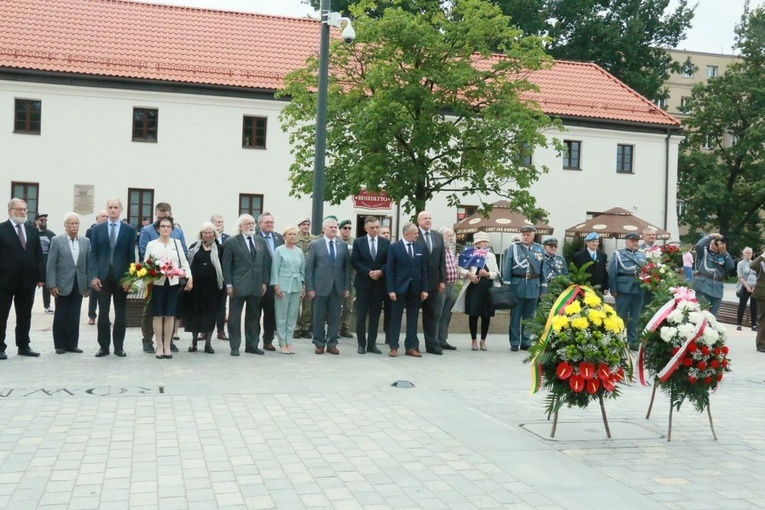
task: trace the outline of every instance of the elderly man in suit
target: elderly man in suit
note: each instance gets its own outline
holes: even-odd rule
[[[599,286],[602,293],[607,294],[609,287],[609,280],[607,268],[607,258],[605,254],[598,249],[600,242],[599,235],[595,232],[591,232],[586,235],[585,240],[586,248],[574,254],[572,258],[572,262],[576,268],[580,268],[590,262],[594,262],[586,270],[590,277],[590,284],[593,286]]]
[[[263,315],[263,345],[265,350],[271,351],[275,351],[273,344],[274,337],[276,329],[274,288],[269,285],[264,296],[261,300],[261,308]],[[274,250],[285,243],[282,235],[274,231],[275,220],[272,214],[268,212],[263,212],[258,219],[258,228],[259,234],[265,242],[270,255],[273,256]]]
[[[403,239],[391,244],[388,251],[386,279],[388,293],[392,306],[390,326],[390,349],[389,356],[394,357],[398,356],[400,330],[404,309],[407,315],[407,329],[405,339],[405,354],[414,357],[421,357],[417,335],[417,322],[420,305],[428,298],[428,265],[426,248],[417,242],[418,232],[418,226],[411,223],[405,223],[402,233]]]
[[[15,336],[19,355],[35,357],[40,354],[31,350],[29,334],[31,323],[31,313],[36,288],[44,285],[46,270],[37,229],[26,224],[27,218],[27,204],[23,199],[13,198],[8,205],[9,220],[0,224],[0,360],[7,359],[5,342],[7,322],[12,302],[15,306],[16,320]]]
[[[254,216],[243,214],[237,221],[238,233],[227,240],[223,249],[223,275],[229,302],[229,342],[232,356],[238,356],[241,343],[241,315],[245,306],[245,352],[253,354],[265,354],[258,346],[260,328],[259,319],[262,299],[270,283],[272,257],[263,238],[256,233]]]
[[[356,307],[356,331],[358,343],[357,353],[362,354],[369,353],[382,354],[376,345],[376,341],[380,315],[386,291],[385,273],[387,264],[387,253],[390,242],[378,235],[379,219],[373,216],[367,216],[364,221],[364,228],[368,235],[354,239],[351,255],[351,264],[355,271]]]
[[[427,211],[421,211],[417,217],[419,234],[416,242],[423,248],[428,265],[428,277],[426,289],[428,295],[422,304],[422,325],[427,353],[441,355],[444,349],[451,350],[456,349],[446,342],[441,346],[437,336],[439,323],[445,297],[446,281],[447,277],[446,270],[445,247],[442,235],[438,232],[432,229],[432,214]]]
[[[350,294],[350,256],[347,244],[337,238],[338,224],[336,218],[328,217],[323,222],[323,236],[311,242],[306,261],[306,290],[312,299],[313,318],[312,316],[313,338],[316,354],[322,354],[326,351],[334,355],[340,354],[337,346],[342,300]]]
[[[92,288],[99,293],[98,338],[100,349],[95,357],[102,357],[110,354],[110,346],[113,341],[115,355],[125,358],[124,343],[126,324],[125,315],[127,295],[131,285],[120,286],[119,282],[128,270],[131,263],[135,261],[136,230],[130,225],[120,220],[123,209],[121,201],[114,197],[107,201],[106,208],[108,216],[107,221],[94,227],[90,244],[90,257],[88,267]],[[112,299],[115,307],[115,318],[111,335],[110,328],[109,315]]]
[[[80,318],[83,297],[89,294],[88,275],[88,260],[90,248],[89,238],[78,236],[80,225],[80,216],[73,212],[67,214],[64,220],[65,234],[56,236],[52,240],[48,256],[46,284],[56,301],[53,329],[54,348],[58,355],[66,352],[83,353],[78,347]]]

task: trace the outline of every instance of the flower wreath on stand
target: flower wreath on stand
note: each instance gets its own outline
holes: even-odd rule
[[[730,372],[729,348],[726,344],[726,331],[711,313],[701,309],[693,291],[685,287],[670,288],[672,296],[649,320],[643,333],[643,342],[638,356],[640,382],[645,386],[644,369],[648,370],[655,378],[654,390],[646,418],[650,417],[656,387],[661,387],[663,392],[669,396],[670,406],[668,433],[667,439],[671,442],[672,412],[674,408],[678,410],[687,398],[699,413],[707,411],[713,438],[717,440],[710,409],[710,393],[716,390],[726,372]]]
[[[163,277],[171,277],[176,276],[181,277],[185,277],[185,271],[167,259],[163,258],[159,259],[149,256],[147,260],[142,262],[131,263],[128,270],[118,284],[123,286],[130,285],[130,289],[129,293],[142,295],[146,301],[150,301],[152,296],[152,284]]]
[[[626,340],[624,323],[612,307],[604,302],[601,295],[590,287],[571,283],[564,275],[550,282],[548,294],[543,298],[531,327],[539,341],[534,343],[529,350],[529,360],[532,364],[532,395],[542,387],[548,390],[546,411],[549,419],[553,414],[551,437],[555,436],[559,409],[564,405],[585,408],[594,400],[599,402],[607,438],[611,436],[604,405],[604,398],[615,398],[619,396],[619,385],[632,379],[632,365]],[[571,277],[576,281],[582,281],[581,276],[577,270]]]

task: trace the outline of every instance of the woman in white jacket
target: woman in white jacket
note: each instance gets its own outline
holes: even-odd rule
[[[471,349],[476,352],[479,348],[477,338],[478,319],[481,318],[480,350],[487,351],[486,343],[491,317],[494,316],[494,311],[490,303],[489,290],[492,285],[496,286],[500,285],[498,265],[494,254],[488,250],[489,238],[486,233],[479,232],[474,234],[473,247],[466,248],[460,258],[459,274],[466,279],[460,291],[456,302],[452,310],[466,313],[469,317],[469,326],[471,338]]]
[[[165,264],[167,268],[163,272],[163,276],[154,282],[150,307],[153,319],[153,328],[155,335],[157,359],[168,359],[172,358],[170,347],[174,327],[174,323],[181,287],[181,277],[188,278],[184,290],[191,290],[192,286],[191,271],[182,247],[178,241],[170,237],[174,227],[173,219],[168,216],[157,221],[155,225],[159,233],[159,238],[148,243],[145,254],[144,262],[151,257],[157,261]]]

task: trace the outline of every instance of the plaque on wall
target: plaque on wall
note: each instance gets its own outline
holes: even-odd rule
[[[80,185],[74,184],[73,211],[78,214],[83,215],[94,214],[94,185]]]

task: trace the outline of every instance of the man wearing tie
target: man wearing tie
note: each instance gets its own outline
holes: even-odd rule
[[[432,214],[427,211],[421,211],[417,217],[419,229],[419,236],[415,241],[421,246],[426,257],[428,268],[428,278],[426,284],[427,297],[422,304],[422,325],[427,353],[441,355],[445,348],[453,350],[453,345],[445,344],[443,349],[438,340],[437,335],[446,287],[446,272],[445,249],[443,238],[440,233],[432,229]]]
[[[107,221],[93,227],[88,268],[93,289],[99,293],[98,336],[99,350],[95,357],[102,357],[110,354],[110,346],[113,340],[115,356],[126,357],[123,347],[126,327],[125,314],[127,295],[131,285],[120,286],[119,282],[128,270],[130,264],[135,261],[135,248],[137,232],[131,225],[119,221],[124,207],[118,198],[112,198],[107,201]],[[110,330],[109,315],[112,299],[114,303],[115,318],[111,335]]]
[[[238,356],[241,343],[241,315],[245,305],[245,352],[262,355],[264,351],[258,348],[258,343],[260,330],[259,319],[261,305],[260,301],[265,294],[270,282],[271,270],[271,256],[264,240],[255,232],[255,220],[250,214],[243,214],[237,221],[239,233],[226,241],[223,248],[223,262],[222,266],[224,281],[229,299],[229,339],[232,356]]]
[[[334,355],[340,354],[337,348],[342,300],[350,294],[350,258],[347,244],[337,238],[338,224],[334,217],[327,217],[323,222],[323,236],[311,243],[306,260],[306,269],[305,280],[307,293],[312,299],[313,319],[312,317],[313,339],[316,354],[322,354],[326,351]]]
[[[31,313],[36,287],[43,287],[45,279],[45,267],[37,229],[27,226],[27,204],[23,199],[13,198],[8,205],[9,220],[0,224],[0,360],[7,359],[5,342],[7,322],[9,316],[11,304],[15,305],[16,321],[16,343],[19,355],[35,357],[40,354],[31,350],[29,334],[31,323]]]
[[[367,235],[354,240],[351,255],[351,264],[355,271],[356,307],[356,329],[358,344],[357,353],[362,354],[369,353],[382,354],[376,345],[376,341],[380,315],[386,291],[385,274],[389,241],[378,236],[379,220],[373,216],[367,216],[364,221],[364,227]]]
[[[276,351],[273,342],[276,328],[275,309],[275,301],[274,287],[269,285],[264,296],[261,299],[260,306],[263,316],[263,349],[270,351]],[[284,240],[281,234],[274,232],[274,227],[275,223],[273,215],[268,212],[264,212],[258,217],[259,233],[265,242],[270,256],[272,257],[275,249],[284,244]],[[260,320],[260,312],[257,319]]]
[[[606,294],[609,288],[609,280],[607,268],[607,256],[598,249],[599,245],[599,235],[595,232],[591,232],[585,236],[586,248],[574,254],[572,258],[572,262],[578,269],[590,262],[594,262],[586,270],[590,277],[590,285],[595,286],[599,286],[601,292]]]
[[[90,289],[88,285],[88,260],[90,248],[89,238],[78,236],[80,225],[80,216],[73,212],[66,214],[64,222],[65,234],[56,236],[51,241],[47,265],[46,285],[56,301],[53,329],[54,348],[58,355],[66,352],[83,353],[78,347],[80,317],[83,296],[87,296]]]
[[[402,233],[403,239],[391,244],[388,253],[386,278],[388,294],[392,304],[392,309],[390,325],[390,357],[398,356],[400,330],[404,309],[407,315],[407,329],[405,339],[405,355],[421,358],[417,336],[417,323],[420,304],[427,299],[428,272],[427,253],[421,244],[417,243],[418,233],[418,226],[411,223],[405,223]]]

